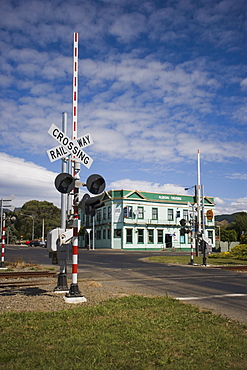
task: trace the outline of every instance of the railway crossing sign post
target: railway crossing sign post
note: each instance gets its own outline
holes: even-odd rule
[[[59,145],[46,151],[51,162],[70,156],[72,167],[71,173],[61,173],[56,180],[55,185],[58,191],[65,193],[73,193],[73,232],[72,255],[72,282],[69,291],[64,298],[67,303],[76,303],[85,302],[86,298],[81,293],[77,284],[78,264],[78,236],[80,224],[78,208],[79,202],[79,186],[80,180],[79,176],[80,168],[80,164],[82,164],[89,169],[93,163],[93,159],[84,151],[84,148],[94,143],[89,133],[78,138],[77,135],[77,120],[78,76],[78,33],[74,33],[73,63],[72,106],[72,138],[68,137],[66,133],[61,130],[53,123],[47,132],[57,141]],[[67,192],[66,189],[70,190]]]
[[[47,151],[48,156],[51,162],[69,155],[70,154],[73,156],[75,161],[83,164],[89,169],[93,163],[93,159],[88,155],[84,152],[82,148],[94,144],[90,134],[85,135],[75,140],[71,139],[61,130],[53,123],[48,131],[48,132],[60,145],[51,149]]]
[[[91,145],[93,142],[90,134],[85,135],[77,139],[77,111],[78,89],[78,33],[74,33],[73,58],[72,108],[72,138],[70,138],[62,131],[56,125],[52,124],[48,132],[60,145],[47,151],[48,156],[51,162],[71,155],[72,171],[74,181],[79,180],[80,165],[81,163],[88,168],[90,168],[93,161],[91,157],[84,152],[84,147]],[[66,302],[75,303],[85,302],[86,299],[79,290],[77,282],[78,260],[78,232],[80,222],[79,221],[78,207],[79,199],[79,189],[75,185],[72,190],[73,196],[73,232],[72,255],[72,283],[68,292],[64,298]],[[66,181],[62,179],[61,189],[64,188]]]

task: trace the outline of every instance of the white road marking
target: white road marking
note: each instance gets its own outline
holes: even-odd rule
[[[216,298],[233,297],[240,297],[247,296],[247,294],[236,293],[234,294],[227,294],[217,295],[213,295],[198,297],[178,297],[175,299],[182,300],[198,300],[212,298]]]

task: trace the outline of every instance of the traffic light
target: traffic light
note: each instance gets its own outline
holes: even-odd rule
[[[55,186],[57,190],[61,193],[69,193],[74,189],[75,185],[75,180],[70,173],[61,173],[56,177],[55,182]]]
[[[183,226],[187,225],[186,224],[186,220],[185,219],[181,219],[180,221],[180,225]]]
[[[97,209],[103,206],[104,206],[104,202],[101,202],[100,199],[96,198],[92,198],[87,194],[85,194],[79,204],[79,208],[81,208],[85,215],[90,215],[93,217],[95,216],[96,212]]]
[[[185,228],[181,228],[180,230],[180,234],[181,236],[185,236]]]
[[[89,192],[95,195],[102,193],[105,189],[105,182],[104,178],[100,175],[96,174],[92,174],[94,175],[89,176],[86,182],[86,185]]]
[[[180,235],[182,236],[186,236],[184,235],[190,233],[190,230],[183,227],[180,229]]]
[[[104,202],[101,202],[99,198],[91,198],[89,194],[85,194],[79,204],[79,208],[81,208],[84,213],[84,214],[93,216],[94,217],[96,213],[96,210],[101,207],[104,206]],[[86,185],[89,192],[95,195],[97,195],[103,192],[105,188],[105,182],[104,178],[100,175],[96,174],[92,174],[94,175],[89,176],[86,182]]]
[[[181,236],[185,236],[185,234],[190,232],[191,231],[187,228],[185,228],[186,222],[186,220],[185,219],[181,219],[180,221],[180,225],[182,226],[180,230],[180,234]]]

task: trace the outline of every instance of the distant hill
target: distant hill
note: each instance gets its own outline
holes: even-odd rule
[[[235,212],[237,213],[230,214],[216,215],[215,217],[215,221],[220,222],[225,221],[225,220],[229,222],[230,223],[234,222],[235,218],[236,215],[242,212]]]

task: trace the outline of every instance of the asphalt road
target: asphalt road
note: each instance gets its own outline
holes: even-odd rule
[[[115,281],[116,285],[121,286],[121,284],[132,288],[133,292],[138,292],[142,294],[163,296],[167,295],[212,311],[237,321],[247,324],[247,290],[246,286],[247,278],[247,272],[230,271],[211,267],[199,266],[187,266],[153,263],[142,260],[146,257],[153,255],[161,255],[168,254],[168,252],[157,251],[153,252],[148,251],[98,250],[79,250],[78,276],[81,278],[90,279],[101,281],[106,285]],[[27,262],[32,262],[44,264],[51,264],[47,250],[42,248],[37,248],[25,246],[6,246],[5,260],[13,261],[15,259],[20,258]],[[68,270],[68,283],[71,278],[69,265]],[[188,261],[191,259],[188,252]]]

